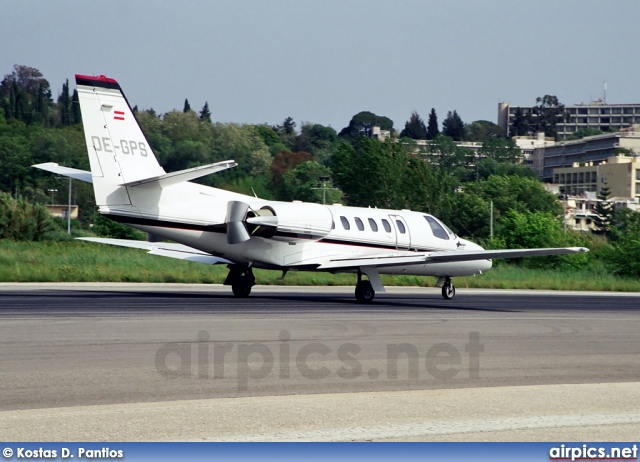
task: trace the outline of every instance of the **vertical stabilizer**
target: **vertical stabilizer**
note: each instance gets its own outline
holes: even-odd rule
[[[110,206],[131,204],[127,189],[119,185],[156,177],[166,173],[158,162],[141,129],[118,83],[113,79],[102,76],[97,77],[80,75],[75,75],[78,93],[96,200],[96,204]]]

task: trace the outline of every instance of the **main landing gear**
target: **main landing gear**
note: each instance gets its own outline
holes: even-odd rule
[[[370,303],[374,300],[375,292],[373,286],[369,280],[363,280],[361,271],[358,271],[358,280],[357,284],[355,288],[355,296],[358,303]]]
[[[442,295],[445,300],[449,300],[455,297],[455,288],[450,278],[446,277],[442,286]]]
[[[223,284],[226,285],[231,285],[233,294],[237,297],[241,298],[245,298],[249,296],[252,288],[255,283],[255,277],[253,274],[251,267],[245,267],[238,265],[228,265],[229,273]]]

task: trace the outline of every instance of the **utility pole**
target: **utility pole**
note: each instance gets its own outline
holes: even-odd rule
[[[68,203],[67,224],[67,230],[68,234],[71,234],[71,210],[72,190],[72,178],[69,178],[69,186]]]
[[[490,237],[493,238],[493,201],[490,201]]]
[[[326,193],[327,189],[332,190],[337,188],[332,187],[328,188],[327,188],[327,183],[330,179],[330,177],[328,176],[323,176],[319,177],[320,182],[322,180],[322,184],[318,183],[317,187],[310,188],[313,190],[323,189],[323,204],[326,204]]]

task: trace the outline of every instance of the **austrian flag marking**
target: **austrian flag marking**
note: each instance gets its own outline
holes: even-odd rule
[[[125,113],[121,111],[114,111],[114,119],[117,120],[125,120],[124,117],[124,115]]]

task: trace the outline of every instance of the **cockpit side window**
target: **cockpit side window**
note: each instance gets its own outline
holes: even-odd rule
[[[441,239],[445,240],[449,240],[449,234],[445,230],[441,224],[431,216],[425,216],[424,217],[430,226],[434,236]]]

